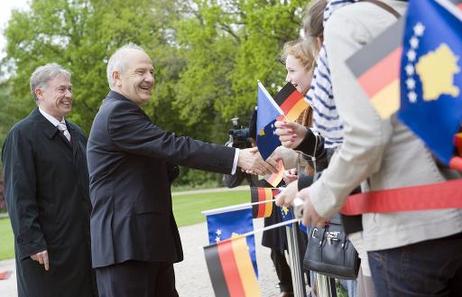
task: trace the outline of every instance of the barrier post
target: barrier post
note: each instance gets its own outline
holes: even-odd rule
[[[314,279],[315,277],[317,297],[335,297],[337,296],[336,292],[335,283],[335,279],[329,277],[321,274],[312,272],[314,275],[315,273]]]
[[[300,259],[300,249],[298,245],[299,242],[298,237],[298,223],[294,222],[290,227],[288,226],[286,227],[286,231],[288,246],[289,261],[290,263],[292,280],[294,297],[305,297],[306,293],[303,276],[303,272]]]

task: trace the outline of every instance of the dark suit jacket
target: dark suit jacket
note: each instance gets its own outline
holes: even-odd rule
[[[72,140],[72,145],[36,108],[32,113],[13,127],[6,138],[2,154],[5,176],[5,196],[14,234],[18,287],[18,296],[48,296],[95,296],[90,259],[90,236],[89,223],[91,206],[89,197],[87,164],[85,154],[86,139],[79,127],[66,121]],[[50,271],[45,272],[43,266],[30,259],[30,256],[45,249],[49,251]]]
[[[181,261],[183,257],[177,226],[173,216],[169,175],[169,163],[222,173],[231,173],[235,153],[235,149],[206,143],[186,137],[179,137],[172,133],[165,132],[151,122],[147,115],[134,103],[116,92],[111,91],[103,102],[94,120],[88,141],[87,154],[90,179],[90,193],[93,209],[91,220],[92,256],[94,267],[102,267],[129,260],[175,262]]]

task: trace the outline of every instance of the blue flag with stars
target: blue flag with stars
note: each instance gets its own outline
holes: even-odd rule
[[[282,220],[283,222],[291,220],[295,218],[292,208],[282,207],[278,207],[278,208],[281,213]]]
[[[275,128],[274,124],[277,118],[283,114],[282,110],[270,95],[261,83],[258,83],[257,100],[257,134],[256,141],[258,149],[263,159],[266,160],[277,147],[281,145],[279,138],[275,133]]]
[[[227,239],[235,235],[241,235],[254,230],[253,223],[253,216],[251,207],[241,209],[207,215],[207,223],[209,239],[209,244],[213,244],[219,241]],[[256,259],[255,242],[254,234],[246,237],[248,248],[249,246],[249,251],[256,274],[258,277],[258,272]]]
[[[421,138],[438,159],[448,165],[454,164],[455,156],[454,136],[460,128],[462,121],[462,11],[454,4],[461,1],[435,0],[411,0],[407,11],[406,22],[403,40],[403,52],[401,60],[400,80],[401,104],[398,116],[413,132]]]

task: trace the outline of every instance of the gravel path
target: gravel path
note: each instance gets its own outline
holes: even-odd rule
[[[207,232],[205,223],[198,224],[179,228],[183,246],[185,259],[182,263],[175,264],[176,284],[180,297],[214,297],[213,291],[206,266],[203,250],[203,246],[208,243]],[[275,297],[279,295],[279,290],[276,286],[278,282],[270,257],[270,249],[261,246],[261,233],[256,233],[257,257],[259,272],[259,281],[262,292],[262,297]],[[14,272],[8,280],[0,280],[0,297],[17,297],[16,284],[16,275]],[[0,271],[11,270],[15,271],[14,264],[14,260],[7,260],[5,261],[0,261]],[[255,228],[261,228],[263,224],[262,220],[254,220]]]
[[[180,228],[180,233],[183,245],[185,259],[182,263],[175,264],[176,281],[178,292],[181,297],[210,297],[214,296],[212,287],[208,273],[202,247],[208,243],[207,228],[205,223],[194,225]],[[259,274],[259,282],[262,292],[262,297],[274,297],[279,295],[279,290],[277,287],[278,280],[270,257],[270,249],[261,246],[261,233],[256,233],[256,239],[257,259]],[[258,229],[263,227],[263,220],[254,220],[254,228]]]

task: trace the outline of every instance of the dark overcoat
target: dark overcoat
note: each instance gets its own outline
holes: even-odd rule
[[[14,126],[7,136],[2,152],[5,182],[5,196],[14,234],[18,289],[18,297],[78,297],[95,296],[94,279],[91,268],[89,222],[91,207],[88,186],[88,175],[85,152],[86,148],[86,139],[79,127],[69,122],[66,122],[72,141],[68,142],[62,133],[41,114],[37,107],[31,114]],[[46,272],[43,266],[29,257],[42,250],[48,250],[50,265],[50,270]]]
[[[87,151],[90,179],[90,190],[93,209],[91,220],[92,256],[94,268],[103,267],[130,260],[150,262],[177,262],[183,260],[183,255],[177,226],[173,216],[170,186],[172,164],[180,165],[222,173],[231,173],[235,155],[235,148],[213,145],[186,137],[179,137],[171,133],[164,131],[154,124],[139,106],[118,93],[111,91],[103,102],[94,120],[89,137]]]

